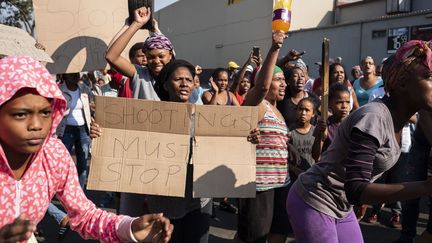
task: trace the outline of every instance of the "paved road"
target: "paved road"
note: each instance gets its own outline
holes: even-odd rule
[[[218,210],[216,212],[218,220],[212,219],[211,221],[210,236],[209,243],[229,243],[234,236],[237,220],[236,216],[237,215]],[[390,211],[385,208],[381,220],[382,224],[371,225],[361,221],[361,226],[364,237],[366,243],[390,243],[398,238],[399,234],[398,230],[387,227],[384,223],[389,221],[390,215]],[[50,243],[56,242],[56,236],[58,227],[52,218],[46,216],[40,225],[44,231],[44,239],[39,242]],[[424,230],[427,223],[427,200],[422,200],[422,203],[420,219],[418,223],[418,235]],[[98,241],[84,240],[74,232],[69,232],[66,238],[63,242],[67,243],[88,242],[96,242]],[[87,194],[91,200],[95,201],[99,200],[102,194],[101,192],[89,191]],[[291,242],[294,238],[289,238],[286,242]]]

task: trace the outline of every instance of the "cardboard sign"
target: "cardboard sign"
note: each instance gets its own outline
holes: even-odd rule
[[[258,107],[209,106],[196,106],[195,111],[195,143],[193,155],[194,174],[193,175],[193,197],[233,197],[242,198],[255,197],[256,187],[255,183],[256,171],[256,159],[255,146],[247,141],[247,137],[252,129],[257,128],[258,118]]]
[[[186,192],[187,165],[189,161],[191,145],[190,136],[191,126],[195,127],[195,139],[192,158],[193,166],[193,197],[254,197],[256,188],[255,183],[256,165],[255,154],[255,146],[247,141],[247,136],[256,125],[258,120],[258,109],[254,107],[198,106],[190,104],[106,97],[98,96],[96,100],[96,122],[102,127],[103,135],[93,141],[92,156],[88,181],[88,189],[96,190],[126,192],[169,196],[184,197]]]
[[[88,182],[88,189],[110,191],[126,192],[183,197],[185,193],[186,177],[186,169],[189,158],[190,146],[190,120],[192,105],[178,103],[149,101],[120,98],[102,97],[98,96],[96,100],[96,121],[102,128],[103,136],[93,141],[93,151]]]
[[[29,56],[39,61],[52,63],[53,61],[48,54],[41,50],[35,47],[36,40],[31,37],[28,33],[21,29],[14,27],[4,25],[0,23],[0,54],[10,56]]]
[[[110,0],[76,0],[72,1],[66,0],[58,0],[54,1],[44,0],[34,0],[33,3],[35,14],[37,34],[39,42],[46,47],[48,53],[54,61],[54,63],[46,66],[52,74],[77,72],[84,71],[91,71],[106,68],[107,63],[104,57],[105,53],[110,42],[117,34],[124,25],[128,15],[128,1]],[[137,42],[143,42],[148,35],[148,31],[144,30],[140,30],[134,36],[126,48],[122,56],[128,59],[128,52],[131,46]]]
[[[120,98],[116,98],[96,97],[97,106],[96,107],[96,120],[101,127],[110,128],[141,131],[147,131],[163,133],[179,134],[190,135],[191,117],[193,105],[189,104],[176,103],[172,102],[157,102],[148,100],[144,100]]]
[[[88,189],[123,192],[138,193],[184,197],[185,193],[186,170],[189,154],[189,143],[190,139],[189,135],[182,135],[163,133],[145,132],[139,131],[104,128],[103,131],[104,135],[94,141],[92,149],[93,152],[88,183]]]

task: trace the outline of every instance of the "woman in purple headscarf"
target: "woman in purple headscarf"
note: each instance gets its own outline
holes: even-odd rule
[[[150,9],[143,7],[135,10],[135,19],[130,25],[118,38],[114,37],[115,40],[109,48],[105,56],[110,65],[125,76],[129,77],[132,82],[130,83],[134,98],[154,100],[166,100],[167,96],[166,92],[156,80],[162,68],[174,58],[174,53],[173,46],[170,40],[161,33],[152,33],[146,40],[142,48],[147,60],[146,66],[134,65],[120,55],[136,32],[150,20]]]
[[[385,81],[385,88],[388,94],[381,99],[377,99],[361,107],[348,116],[339,127],[333,142],[317,163],[305,173],[301,174],[290,190],[286,205],[291,224],[298,243],[329,243],[333,242],[346,243],[363,243],[362,234],[351,205],[362,204],[378,204],[416,198],[422,196],[432,195],[432,178],[425,181],[391,184],[371,183],[395,164],[400,154],[401,133],[404,126],[415,113],[420,110],[432,111],[432,59],[431,42],[418,41],[410,41],[400,48],[395,55],[390,57],[384,64],[383,71],[383,77]]]

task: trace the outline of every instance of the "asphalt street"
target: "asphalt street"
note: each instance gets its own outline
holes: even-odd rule
[[[361,228],[363,233],[364,239],[366,243],[390,243],[398,238],[399,234],[399,230],[391,228],[387,224],[391,216],[389,208],[384,208],[380,219],[380,223],[372,225],[365,222],[361,222]],[[234,236],[237,222],[237,216],[234,214],[219,210],[216,205],[216,219],[211,219],[210,237],[209,240],[210,243],[230,243]],[[43,220],[39,225],[43,231],[43,238],[38,238],[39,242],[50,243],[58,242],[57,239],[57,234],[58,226],[54,220],[49,216],[45,216]],[[425,198],[421,203],[421,212],[417,230],[418,236],[425,229],[427,222],[427,201]],[[68,243],[87,242],[99,242],[92,240],[83,240],[77,233],[70,231],[62,242]],[[95,202],[99,201],[103,194],[102,192],[92,191],[87,191],[86,193],[91,200]],[[287,240],[287,242],[295,242],[291,235]],[[115,212],[115,210],[111,208],[107,208],[107,210]],[[367,216],[370,211],[368,208]],[[54,201],[57,205],[59,203]]]

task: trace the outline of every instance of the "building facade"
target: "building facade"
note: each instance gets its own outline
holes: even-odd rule
[[[364,56],[372,56],[378,64],[383,58],[388,56],[395,51],[397,47],[407,40],[417,38],[432,38],[432,0],[293,0],[292,7],[292,23],[289,38],[285,43],[282,55],[292,48],[307,51],[303,58],[309,66],[312,76],[317,76],[317,70],[313,67],[313,63],[321,59],[321,44],[324,37],[330,38],[330,56],[334,58],[339,56],[343,58],[343,62],[347,68],[359,63]],[[236,61],[240,66],[245,62],[253,46],[260,46],[263,54],[267,52],[271,42],[271,28],[272,0],[240,0],[236,1],[216,0],[181,0],[157,13],[162,30],[174,43],[178,57],[188,60],[194,64],[198,64],[208,69],[219,67],[226,67],[226,63],[231,60]]]

